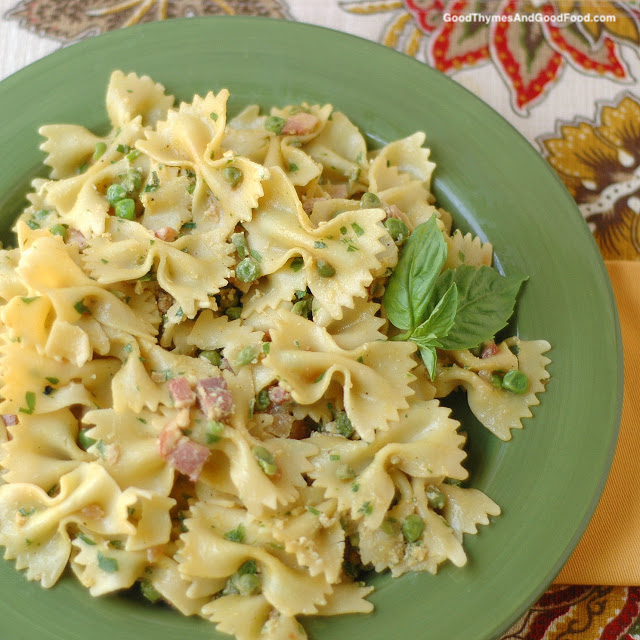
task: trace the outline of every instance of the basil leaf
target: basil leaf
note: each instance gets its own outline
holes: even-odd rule
[[[513,312],[518,291],[522,283],[528,277],[514,276],[504,277],[492,268],[483,266],[478,269],[469,265],[460,265],[455,270],[448,269],[441,274],[435,285],[434,299],[438,299],[450,288],[453,283],[457,284],[458,302],[454,323],[446,337],[441,340],[441,347],[448,350],[456,350],[476,347],[482,342],[493,338],[507,323]]]
[[[441,340],[447,336],[453,325],[457,310],[458,300],[457,286],[455,282],[450,286],[434,308],[428,319],[416,328],[409,338],[420,346],[430,346],[441,347]]]
[[[431,380],[433,380],[436,372],[437,356],[436,348],[434,346],[430,346],[424,347],[420,346],[420,353]]]
[[[434,285],[440,273],[447,256],[447,245],[438,226],[436,217],[432,216],[428,221],[417,226],[407,241],[401,254],[397,265],[386,286],[383,302],[388,318],[393,325],[400,329],[413,331],[427,317],[429,304],[432,297]]]

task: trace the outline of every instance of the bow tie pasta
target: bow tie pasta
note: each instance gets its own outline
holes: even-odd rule
[[[471,412],[494,436],[506,441],[531,413],[547,381],[548,342],[504,335],[523,277],[494,271],[492,244],[452,229],[452,216],[437,207],[429,186],[435,166],[420,132],[371,151],[357,126],[330,105],[301,103],[262,111],[255,104],[229,118],[226,89],[179,104],[150,78],[115,71],[106,92],[112,130],[102,137],[73,124],[41,127],[50,179],[35,179],[28,206],[15,224],[16,248],[0,249],[0,547],[28,577],[50,588],[68,565],[93,596],[136,587],[151,601],[164,600],[185,615],[199,615],[242,640],[306,636],[299,617],[371,612],[362,571],[436,572],[442,562],[465,565],[464,537],[500,514],[500,507],[474,486],[465,465],[467,434],[442,400],[455,390],[466,391]]]

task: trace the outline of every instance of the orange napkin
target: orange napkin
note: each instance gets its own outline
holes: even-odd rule
[[[624,356],[624,390],[621,427],[611,470],[603,493],[592,519],[579,543],[555,581],[559,584],[608,585],[633,586],[640,585],[640,261],[605,261],[616,298],[621,327]],[[607,393],[607,389],[603,388],[601,393]]]

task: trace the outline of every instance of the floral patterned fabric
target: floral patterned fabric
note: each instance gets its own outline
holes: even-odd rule
[[[451,76],[494,107],[523,134],[555,170],[578,204],[605,259],[640,260],[640,2],[636,0],[157,0],[0,0],[0,80],[42,56],[75,41],[143,22],[201,15],[257,15],[329,26],[379,42],[411,56]],[[580,586],[553,585],[501,640],[640,640],[640,587]]]

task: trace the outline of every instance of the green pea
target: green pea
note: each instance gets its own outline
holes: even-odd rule
[[[105,152],[107,148],[107,147],[106,143],[102,142],[97,142],[95,146],[93,157],[94,160],[98,160]]]
[[[307,318],[311,310],[311,300],[306,299],[300,300],[295,303],[292,308],[292,313],[296,314],[305,318]]]
[[[236,358],[236,364],[240,366],[244,366],[253,363],[256,359],[257,355],[255,346],[249,345],[241,349]]]
[[[214,420],[208,420],[206,428],[206,440],[207,444],[211,444],[219,441],[220,440],[225,427],[224,423]]]
[[[235,320],[241,317],[242,310],[242,306],[232,306],[225,309],[225,315],[231,320]]]
[[[262,389],[258,394],[256,398],[256,408],[259,410],[264,410],[269,407],[270,403],[269,395],[267,389]]]
[[[135,170],[129,170],[125,176],[122,182],[122,187],[130,194],[135,193],[139,191],[142,185],[142,178],[141,173]]]
[[[381,202],[377,195],[371,192],[365,192],[361,197],[360,204],[361,208],[377,208],[381,206]]]
[[[208,361],[213,365],[219,367],[222,361],[222,357],[219,351],[215,350],[204,350],[200,352],[199,357],[200,357]]]
[[[514,369],[507,372],[502,379],[502,387],[506,390],[518,394],[524,394],[527,390],[529,385],[529,381],[526,375],[521,370]]]
[[[113,184],[108,187],[106,194],[107,199],[109,203],[113,206],[118,202],[126,197],[127,193],[125,188],[119,184]]]
[[[278,472],[278,468],[270,451],[264,447],[259,445],[253,447],[252,451],[259,465],[267,476],[273,476]]]
[[[134,200],[129,198],[125,198],[117,202],[114,207],[115,213],[117,217],[129,220],[134,220],[136,216],[135,211],[135,204]]]
[[[493,373],[491,377],[491,384],[496,388],[502,388],[502,378],[499,374]]]
[[[232,581],[233,585],[240,595],[245,596],[255,595],[261,592],[261,578],[255,573],[247,573],[240,575],[235,575]]]
[[[266,130],[270,131],[278,135],[280,134],[284,126],[286,121],[282,118],[277,116],[270,116],[266,118],[264,126]]]
[[[257,573],[257,565],[255,559],[250,559],[252,560],[245,561],[238,569],[236,573],[238,575],[253,574]]]
[[[446,502],[446,497],[443,492],[439,490],[435,485],[429,485],[426,490],[426,496],[429,504],[433,509],[437,510],[441,509],[445,506]]]
[[[237,187],[241,183],[243,179],[243,174],[241,170],[236,167],[230,166],[222,169],[222,175],[225,181],[233,188]]]
[[[144,580],[146,581],[141,581],[140,586],[141,592],[144,597],[151,602],[154,603],[161,599],[162,595],[158,591],[152,584],[151,582]]]
[[[388,218],[384,223],[384,225],[396,244],[402,244],[408,237],[410,233],[406,224],[402,221],[396,218]]]
[[[88,429],[81,429],[78,434],[78,443],[81,448],[86,451],[91,446],[96,443],[96,440],[88,436],[87,433]]]
[[[241,281],[247,283],[257,280],[261,274],[261,269],[259,263],[251,257],[246,257],[236,266],[236,277]]]
[[[330,264],[320,258],[316,263],[316,269],[318,273],[321,277],[325,277],[327,278],[331,277],[335,274],[335,270]]]
[[[52,226],[49,230],[52,235],[56,235],[61,236],[64,241],[67,237],[67,225],[61,224],[57,224]]]
[[[249,255],[249,251],[244,233],[240,232],[231,235],[231,241],[235,248],[240,258],[243,259]]]
[[[407,542],[412,543],[416,542],[422,535],[425,526],[424,522],[420,516],[416,514],[410,514],[403,522],[401,528],[404,537]]]
[[[336,428],[338,433],[343,436],[348,438],[352,436],[354,432],[354,429],[350,420],[345,411],[341,411],[336,414],[335,418]]]
[[[224,534],[224,538],[230,541],[241,543],[245,543],[244,542],[246,538],[246,534],[244,525],[241,522],[236,529],[228,531]]]

